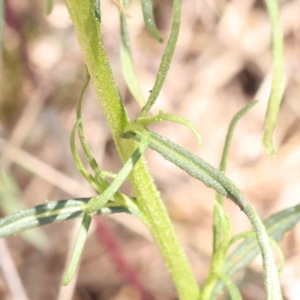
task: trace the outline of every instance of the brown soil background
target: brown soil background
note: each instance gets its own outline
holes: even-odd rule
[[[261,144],[264,119],[270,85],[271,58],[270,45],[270,27],[263,1],[245,0],[184,0],[182,4],[182,23],[176,52],[163,89],[151,113],[156,113],[161,109],[188,119],[200,130],[204,144],[200,150],[195,138],[186,127],[166,122],[151,128],[200,156],[217,168],[228,125],[233,115],[253,99],[261,101],[238,124],[231,148],[227,174],[251,202],[263,219],[280,210],[299,203],[300,127],[299,97],[300,87],[300,1],[281,1],[281,21],[285,38],[286,83],[284,98],[274,139],[278,150],[276,157],[272,159],[265,155]],[[84,62],[64,2],[56,0],[54,10],[49,17],[44,14],[43,1],[35,0],[29,1],[7,0],[7,25],[5,33],[1,78],[0,128],[1,132],[1,168],[10,173],[20,190],[20,200],[30,207],[52,200],[68,199],[75,197],[89,196],[93,193],[74,167],[69,147],[69,135],[75,120],[76,104],[85,75]],[[1,250],[0,299],[26,299],[23,293],[9,287],[8,282],[15,266],[30,300],[70,299],[124,300],[151,299],[172,299],[177,299],[171,280],[155,244],[150,239],[143,225],[132,217],[120,215],[113,218],[102,217],[102,225],[113,234],[119,250],[129,269],[133,270],[140,283],[140,289],[134,287],[116,262],[97,233],[95,223],[84,251],[77,280],[68,288],[60,288],[60,282],[78,226],[76,221],[44,226],[42,230],[49,243],[42,249],[33,246],[19,236],[10,237],[0,242],[7,248],[14,262],[11,266]],[[176,230],[200,284],[206,279],[212,248],[212,215],[214,192],[149,150],[146,154],[150,169],[174,224]],[[135,63],[139,80],[146,98],[152,88],[166,42],[160,44],[153,40],[144,28],[139,1],[132,1],[129,23]],[[92,84],[85,95],[83,112],[86,137],[100,165],[106,170],[117,172],[121,166]],[[124,82],[121,71],[119,53],[119,10],[111,0],[102,0],[102,30],[105,43],[121,95],[131,118],[135,117],[139,110]],[[299,226],[285,236],[281,244],[286,258],[286,265],[281,277],[284,298],[292,300],[300,299],[300,233]],[[244,299],[264,299],[261,260],[257,259],[235,277]],[[170,28],[172,1],[154,1],[154,11],[161,34],[167,40]],[[242,213],[227,199],[224,205],[231,219],[233,234],[250,229],[250,224]],[[129,185],[125,184],[121,190],[132,195]],[[17,293],[18,298],[13,298],[13,293]],[[11,277],[14,283],[17,277]]]

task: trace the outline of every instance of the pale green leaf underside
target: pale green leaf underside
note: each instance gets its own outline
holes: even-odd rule
[[[83,217],[82,205],[87,203],[92,198],[80,198],[76,199],[56,201],[51,201],[44,203],[46,204],[39,205],[34,208],[23,210],[4,218],[0,219],[0,238],[19,233],[25,230],[51,223],[60,222],[79,217]],[[115,206],[113,202],[109,202],[106,207],[103,207],[96,212],[96,214],[105,215],[116,213],[120,213],[120,212],[133,214],[139,216],[139,212],[120,206]]]

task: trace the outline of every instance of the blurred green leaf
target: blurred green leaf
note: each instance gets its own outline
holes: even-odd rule
[[[159,153],[166,159],[173,163],[193,177],[203,182],[204,184],[230,199],[243,211],[251,222],[256,235],[256,240],[258,241],[263,260],[264,273],[265,293],[267,300],[282,300],[282,296],[277,267],[273,258],[273,254],[270,245],[269,237],[263,224],[258,214],[252,206],[235,185],[220,171],[214,168],[208,163],[192,153],[186,150],[169,140],[151,131],[147,131],[144,127],[140,128],[136,127],[133,132],[128,131],[121,137],[128,138],[134,138],[139,142],[144,135],[149,135],[149,148]],[[221,270],[220,272],[227,274]]]
[[[284,210],[273,215],[267,220],[264,222],[267,232],[271,238],[278,242],[280,241],[285,233],[295,227],[295,225],[299,222],[300,218],[300,204],[295,206]],[[259,248],[256,240],[252,238],[247,238],[238,246],[228,258],[223,268],[223,273],[227,274],[227,276],[231,278],[236,272],[243,268],[255,258],[259,253]],[[216,299],[217,295],[220,294],[222,288],[224,284],[223,281],[219,280],[214,289],[211,299]]]
[[[142,9],[143,13],[144,21],[147,29],[153,38],[160,42],[163,42],[163,40],[160,35],[156,25],[153,13],[152,3],[151,0],[141,0]]]
[[[10,215],[17,211],[24,210],[26,207],[22,199],[21,194],[18,188],[13,179],[8,172],[7,173],[3,169],[0,173],[0,206],[3,211],[5,215]],[[30,244],[39,249],[45,249],[49,243],[48,239],[44,233],[39,229],[34,229],[20,235]]]
[[[147,102],[143,94],[139,84],[137,78],[132,55],[131,48],[130,38],[128,30],[127,19],[123,12],[120,13],[121,35],[121,48],[120,50],[121,54],[122,72],[127,85],[130,91],[141,108]],[[120,0],[120,4],[126,9],[128,8],[128,0]]]
[[[100,4],[100,0],[94,0],[95,6],[95,15],[99,22],[101,23],[101,11]]]
[[[222,279],[224,282],[229,293],[231,299],[234,300],[243,300],[239,290],[235,284],[231,281],[229,277],[225,275],[219,274],[219,278],[223,278]]]
[[[273,156],[275,154],[275,150],[273,142],[273,134],[275,130],[276,125],[281,104],[283,91],[284,73],[283,35],[282,30],[280,23],[279,4],[277,0],[265,0],[269,16],[271,22],[272,34],[273,65],[272,80],[271,93],[269,99],[267,111],[265,121],[263,141],[263,144],[266,152],[269,156]]]
[[[47,15],[50,15],[53,9],[54,5],[54,1],[52,0],[45,0],[45,10]]]
[[[204,298],[209,298],[212,292],[212,289],[220,278],[216,271],[222,269],[225,261],[230,244],[231,230],[231,226],[230,221],[228,216],[224,210],[223,205],[223,196],[217,192],[216,199],[214,206],[213,225],[213,254],[211,262],[209,275],[202,290],[203,290]],[[253,101],[235,114],[230,123],[228,129],[222,153],[222,156],[219,168],[219,170],[225,174],[226,170],[229,152],[231,143],[236,126],[241,117],[245,115],[258,101]],[[230,294],[231,294],[231,298],[239,299],[239,292],[235,286],[230,282],[227,281],[231,278],[227,277],[225,283]]]

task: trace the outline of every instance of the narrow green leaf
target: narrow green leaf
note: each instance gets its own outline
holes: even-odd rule
[[[201,147],[202,143],[202,139],[199,132],[195,126],[188,120],[177,116],[176,115],[164,113],[163,111],[158,111],[160,112],[156,115],[152,116],[153,115],[143,117],[139,117],[133,122],[129,124],[128,128],[133,126],[134,128],[135,124],[139,124],[145,127],[146,127],[153,123],[159,123],[163,121],[168,121],[176,123],[181,124],[189,128],[193,133],[197,139],[199,147]],[[126,128],[125,131],[131,131]]]
[[[239,111],[233,118],[230,123],[225,141],[225,142],[222,154],[222,158],[220,164],[219,170],[223,172],[227,171],[226,170],[228,158],[231,142],[233,137],[234,131],[238,122],[252,107],[258,103],[258,101],[253,101]]]
[[[238,241],[242,239],[248,238],[251,237],[251,238],[255,238],[255,233],[252,231],[245,231],[247,232],[243,232],[235,235],[230,241],[230,246],[237,242]]]
[[[77,125],[76,123],[72,132],[70,142],[71,140],[71,149],[76,166],[85,178],[89,178],[89,182],[95,187],[98,192],[102,192],[108,187],[108,183],[102,175],[106,172],[101,171],[91,151],[85,138],[84,133],[82,122],[82,113],[81,115],[82,107],[82,102],[84,94],[89,84],[90,80],[90,76],[87,72],[86,80],[82,88],[78,102],[77,111]],[[76,149],[75,140],[75,134],[77,128],[81,145],[87,160],[95,175],[93,176],[84,168],[83,164],[80,159]]]
[[[97,20],[101,23],[101,13],[100,0],[94,0],[95,8],[95,16]]]
[[[173,0],[173,19],[171,33],[164,53],[161,62],[154,86],[148,100],[146,104],[143,108],[139,116],[139,117],[143,117],[147,115],[150,109],[155,102],[160,92],[168,71],[170,67],[171,62],[175,49],[179,33],[181,13],[180,0]]]
[[[231,234],[231,229],[230,220],[228,216],[225,212],[222,206],[217,202],[215,202],[216,222],[216,226],[217,228],[214,227],[214,229],[218,230],[219,238],[214,245],[214,252],[216,256],[217,257],[215,259],[213,254],[212,263],[212,268],[219,269],[220,265],[222,266],[229,246]]]
[[[203,293],[202,295],[203,299],[209,299],[216,283],[219,280],[218,271],[222,269],[230,244],[231,230],[229,217],[228,217],[223,208],[223,198],[221,194],[217,193],[215,202],[214,206],[213,225],[213,254],[211,262],[209,275],[202,289]],[[234,131],[236,127],[237,123],[244,114],[252,107],[258,102],[253,101],[241,110],[235,115],[230,123],[225,141],[224,146],[222,153],[222,158],[220,164],[219,170],[225,174],[229,152],[230,147]],[[231,285],[229,285],[227,289],[231,289]]]
[[[284,254],[283,254],[282,250],[277,242],[269,236],[269,239],[270,243],[272,246],[277,252],[279,259],[280,262],[278,270],[279,270],[279,273],[281,273],[283,269],[285,262]],[[236,242],[241,239],[245,239],[250,237],[255,239],[255,233],[252,231],[246,231],[248,232],[243,232],[236,235],[230,240],[230,246]]]
[[[77,131],[82,120],[80,119],[81,120],[77,120],[72,130],[70,138],[70,145],[71,151],[74,161],[75,164],[77,168],[84,178],[99,192],[101,192],[101,190],[98,190],[98,188],[97,184],[96,184],[93,176],[86,170],[78,153],[75,141],[75,137],[76,131]]]
[[[225,284],[228,291],[231,299],[234,300],[242,300],[242,297],[236,285],[233,284],[233,283],[227,275],[223,274],[219,274],[219,278],[221,278]]]
[[[53,9],[54,5],[54,1],[52,0],[45,0],[45,10],[47,15],[50,15]]]
[[[101,170],[98,165],[93,155],[85,138],[84,133],[82,122],[82,113],[81,115],[82,107],[82,102],[84,94],[89,84],[90,80],[90,76],[87,72],[86,80],[83,86],[79,97],[77,110],[76,117],[77,115],[77,120],[72,131],[70,139],[71,150],[75,164],[80,172],[96,190],[100,193],[104,191],[109,185],[108,181],[104,178],[108,177],[115,178],[116,175]],[[82,148],[90,166],[94,172],[94,176],[91,175],[85,168],[81,160],[76,147],[75,142],[75,136],[77,129]],[[120,203],[125,203],[129,204],[127,196],[120,193],[118,191],[112,199]]]
[[[82,206],[86,205],[91,198],[79,198],[79,199],[55,201],[50,201],[46,203],[30,209],[22,210],[16,213],[0,219],[0,238],[20,233],[20,232],[40,226],[56,222],[60,222],[83,216]],[[106,206],[94,213],[101,215],[105,215],[117,213],[128,213],[139,217],[140,215],[137,209],[118,206],[112,202],[108,202]]]
[[[273,134],[275,130],[276,125],[281,104],[282,100],[283,89],[284,75],[284,65],[283,42],[283,36],[282,29],[280,24],[279,5],[278,0],[265,0],[269,16],[271,22],[272,34],[273,66],[272,82],[271,93],[269,99],[265,122],[263,142],[264,147],[266,152],[269,156],[273,156],[275,153],[275,149],[273,143]]]
[[[193,177],[200,180],[208,186],[214,189],[219,193],[231,199],[246,215],[251,222],[257,238],[263,259],[264,277],[265,281],[266,297],[267,300],[281,300],[282,298],[279,280],[278,273],[273,257],[272,249],[271,249],[268,236],[260,218],[249,202],[245,198],[234,184],[220,171],[216,169],[200,158],[175,144],[169,140],[143,128],[143,132],[127,132],[122,136],[128,138],[132,137],[139,141],[143,135],[149,135],[149,147],[159,153],[166,159],[170,161],[185,171]]]
[[[114,195],[118,190],[123,183],[125,181],[145,150],[146,150],[148,145],[148,141],[147,137],[142,140],[139,146],[132,155],[127,161],[119,172],[116,177],[113,181],[109,186],[101,195],[91,198],[87,205],[83,210],[87,213],[91,214],[98,210],[106,204]]]
[[[227,165],[228,158],[231,142],[233,137],[234,131],[238,122],[252,107],[258,103],[257,101],[253,101],[250,103],[242,109],[237,113],[235,115],[231,121],[228,130],[225,141],[224,146],[222,153],[222,156],[219,168],[219,170],[225,174]],[[222,235],[219,231],[222,230],[223,226],[220,226],[216,223],[218,219],[221,219],[217,216],[218,212],[219,211],[215,211],[214,214],[214,232],[213,245],[214,243],[213,249],[219,248],[218,247],[219,239],[220,239]],[[223,198],[221,194],[217,194],[216,196],[216,200],[221,206],[223,203]]]
[[[135,99],[138,103],[141,108],[145,105],[146,101],[138,81],[134,65],[131,49],[131,45],[126,16],[122,13],[120,14],[121,36],[121,40],[120,51],[122,68],[122,72],[127,85],[130,91]],[[120,0],[120,4],[126,9],[128,8],[128,0]]]
[[[141,0],[141,4],[143,13],[144,20],[146,27],[153,38],[157,40],[159,42],[163,42],[163,40],[160,35],[158,29],[157,29],[153,13],[152,3],[151,0]]]
[[[113,196],[117,191],[129,175],[129,174],[146,149],[148,145],[148,138],[146,137],[141,141],[140,145],[133,154],[124,165],[114,180],[109,186],[101,195],[92,197],[86,206],[82,208],[84,215],[76,241],[72,257],[70,264],[62,281],[62,285],[68,285],[72,279],[76,270],[77,266],[85,244],[87,236],[93,213],[102,208]]]
[[[151,131],[145,130],[143,133],[127,132],[122,136],[125,138],[133,138],[139,141],[142,139],[143,135],[149,134],[150,138],[149,147],[160,154],[166,159],[170,161],[185,171],[191,176],[201,181],[206,185],[214,189],[221,194],[225,196],[228,194],[226,190],[219,181],[215,179],[215,176],[212,176],[213,172],[216,176],[221,173],[195,155],[175,144],[169,140]]]
[[[85,244],[88,234],[88,230],[90,226],[91,220],[92,219],[91,215],[85,213],[79,230],[74,249],[70,264],[62,280],[62,285],[68,285],[71,281],[75,273],[78,264]]]
[[[270,237],[270,242],[272,246],[277,252],[279,260],[279,266],[278,270],[279,274],[281,274],[283,270],[285,263],[285,258],[282,250],[279,244],[275,240]]]
[[[284,234],[296,226],[300,219],[300,204],[295,206],[284,210],[273,215],[264,222],[268,235],[277,242],[278,242],[282,239]],[[256,240],[252,238],[247,238],[243,243],[238,246],[228,258],[223,268],[223,272],[227,274],[230,278],[238,271],[242,269],[254,259],[259,253],[259,248]],[[216,299],[217,296],[221,291],[224,284],[220,279],[215,287],[211,299]]]
[[[95,174],[100,172],[99,167],[87,143],[84,134],[82,122],[79,120],[82,120],[82,113],[81,115],[82,107],[82,102],[84,94],[89,84],[90,80],[90,76],[87,72],[86,80],[82,88],[78,102],[77,111],[76,115],[78,123],[78,131],[80,142],[90,166],[95,173]],[[72,135],[72,146],[74,142],[74,138]]]
[[[1,211],[6,215],[11,215],[17,211],[26,209],[26,205],[22,198],[21,193],[11,174],[7,171],[1,170],[0,173],[0,203]],[[21,234],[22,238],[24,238],[28,243],[41,250],[43,250],[49,245],[49,241],[47,237],[40,229],[36,228],[36,229]]]

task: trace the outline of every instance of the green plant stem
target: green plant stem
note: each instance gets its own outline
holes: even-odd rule
[[[129,122],[129,120],[121,100],[110,66],[101,36],[99,24],[95,18],[94,11],[93,2],[89,0],[66,0],[68,8],[87,67],[99,98],[116,146],[120,156],[124,162],[128,159],[137,146],[133,140],[124,140],[120,138],[124,128]],[[144,220],[152,234],[165,260],[179,295],[180,299],[193,300],[199,298],[199,290],[187,259],[178,241],[167,213],[143,159],[140,159],[131,173],[130,178],[137,199],[137,203],[144,215]]]
[[[159,153],[166,159],[173,163],[193,177],[203,182],[205,185],[214,189],[219,193],[233,201],[246,215],[251,222],[260,248],[263,260],[265,289],[267,300],[282,300],[281,289],[278,274],[271,250],[267,233],[257,213],[235,185],[220,171],[216,169],[200,158],[177,145],[165,138],[144,128],[140,133],[138,126],[135,132],[127,132],[122,136],[125,138],[133,138],[139,141],[141,140],[143,135],[149,135],[149,148]]]
[[[114,195],[119,189],[129,175],[140,158],[146,149],[148,145],[147,139],[140,143],[140,146],[136,149],[132,155],[126,162],[118,173],[116,177],[106,190],[105,189],[101,195],[92,198],[87,205],[83,210],[85,212],[91,214],[95,212],[105,205]]]

